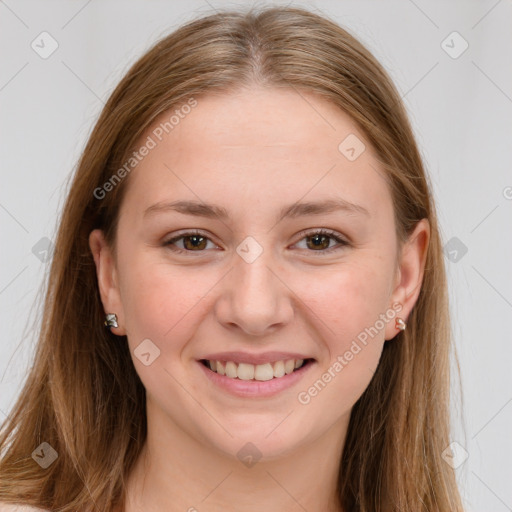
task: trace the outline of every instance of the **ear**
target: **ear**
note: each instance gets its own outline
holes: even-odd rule
[[[406,322],[411,311],[418,298],[421,288],[430,236],[430,225],[427,218],[420,220],[401,250],[399,267],[397,273],[392,294],[390,300],[390,306],[395,305],[394,309],[398,313],[395,318],[400,317]],[[395,321],[386,323],[385,338],[387,340],[394,338],[399,331],[395,326]],[[397,303],[401,304],[402,309],[398,312]]]
[[[89,234],[89,246],[94,259],[100,295],[105,313],[114,313],[117,315],[119,327],[110,329],[115,335],[126,335],[125,327],[124,314],[118,283],[118,279],[116,266],[112,251],[106,241],[102,230],[96,229]]]

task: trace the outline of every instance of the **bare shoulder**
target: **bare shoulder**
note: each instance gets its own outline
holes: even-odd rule
[[[17,505],[0,502],[0,512],[48,512],[43,509],[34,507],[27,505]]]

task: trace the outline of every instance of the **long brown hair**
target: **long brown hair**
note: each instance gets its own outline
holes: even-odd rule
[[[330,19],[299,8],[269,7],[247,11],[224,11],[191,21],[157,43],[133,65],[109,98],[91,134],[78,165],[61,217],[46,295],[41,330],[33,364],[17,402],[1,428],[0,501],[23,503],[68,512],[96,510],[103,512],[124,506],[124,485],[146,439],[145,390],[135,370],[126,342],[103,329],[104,312],[98,291],[95,267],[87,241],[92,229],[103,228],[110,243],[114,245],[117,218],[128,175],[99,200],[97,191],[119,170],[145,132],[160,114],[202,95],[230,91],[243,85],[257,84],[314,91],[350,115],[374,147],[388,179],[394,205],[396,229],[400,243],[405,242],[419,220],[427,217],[431,230],[422,289],[408,321],[408,327],[394,342],[386,343],[375,375],[352,411],[339,471],[339,498],[346,511],[375,512],[400,511],[459,512],[463,510],[453,470],[441,457],[449,442],[449,366],[452,347],[446,279],[441,239],[428,179],[401,98],[384,69],[361,43]],[[57,459],[45,470],[35,463],[31,453],[44,441],[58,453]]]

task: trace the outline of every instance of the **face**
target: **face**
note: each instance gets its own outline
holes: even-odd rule
[[[126,194],[120,209],[115,256],[97,231],[91,233],[91,246],[97,265],[100,289],[105,311],[117,313],[119,326],[113,333],[127,335],[133,363],[147,391],[148,415],[162,416],[205,446],[233,456],[249,440],[270,459],[315,441],[339,420],[348,419],[352,407],[367,387],[377,367],[385,340],[396,336],[395,316],[406,319],[420,288],[423,244],[411,244],[398,255],[391,196],[370,144],[348,115],[315,94],[287,89],[255,89],[198,98],[196,106],[167,132],[155,130],[173,114],[166,113],[143,137],[141,144],[150,136],[156,144],[129,175]],[[205,366],[204,360],[221,361],[213,364],[220,374]],[[403,265],[394,271],[398,257]],[[180,200],[181,207],[170,206]]]

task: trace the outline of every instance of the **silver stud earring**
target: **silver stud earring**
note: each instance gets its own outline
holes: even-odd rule
[[[403,331],[406,329],[407,325],[404,321],[403,319],[398,317],[395,322],[395,327],[400,330]]]
[[[118,327],[117,316],[116,314],[106,314],[105,316],[105,320],[104,325],[110,329],[110,328],[115,327],[113,328]]]

